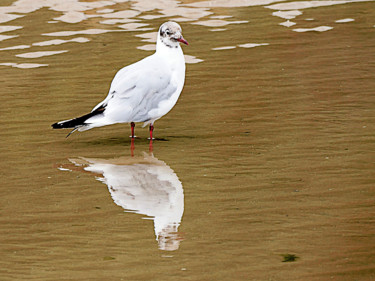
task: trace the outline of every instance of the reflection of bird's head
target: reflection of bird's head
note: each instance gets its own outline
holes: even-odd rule
[[[188,45],[188,42],[183,38],[182,34],[182,30],[180,26],[180,25],[175,22],[170,21],[165,23],[160,26],[159,31],[158,37],[161,42],[168,47],[172,48],[176,48],[178,47],[180,42],[185,44]]]

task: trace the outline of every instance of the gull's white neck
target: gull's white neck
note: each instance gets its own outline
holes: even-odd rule
[[[173,61],[172,57],[173,58],[183,57],[183,54],[182,49],[179,43],[176,43],[172,45],[167,45],[161,40],[160,35],[158,35],[156,47],[156,53],[166,57],[170,57]]]

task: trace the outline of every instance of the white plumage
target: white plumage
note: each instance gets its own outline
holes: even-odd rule
[[[145,58],[118,71],[113,80],[107,97],[93,109],[90,113],[80,117],[55,123],[51,126],[56,129],[65,128],[74,128],[74,130],[83,131],[97,127],[119,123],[132,123],[132,137],[134,137],[134,122],[144,122],[144,126],[150,123],[150,137],[152,139],[153,123],[171,110],[176,103],[184,86],[185,74],[185,62],[183,53],[179,43],[183,43],[188,44],[181,34],[181,28],[176,22],[166,22],[159,28],[156,45],[156,52],[152,55]]]

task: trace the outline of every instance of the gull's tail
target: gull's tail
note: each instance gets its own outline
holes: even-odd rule
[[[73,131],[70,132],[67,137],[72,133],[77,130],[82,131],[90,129],[95,126],[91,126],[90,122],[85,122],[89,119],[95,116],[97,116],[102,115],[105,109],[105,107],[100,107],[95,110],[87,114],[80,117],[75,118],[58,122],[55,123],[51,125],[53,129],[73,128]]]

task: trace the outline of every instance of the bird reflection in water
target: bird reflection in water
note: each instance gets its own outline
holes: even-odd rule
[[[87,158],[69,159],[74,165],[82,167],[86,171],[102,175],[98,180],[106,184],[115,203],[128,211],[146,215],[153,218],[156,238],[160,250],[172,251],[177,250],[182,239],[178,232],[178,228],[181,222],[184,209],[184,200],[183,187],[177,176],[171,168],[162,161],[154,157],[152,153],[149,154],[143,153],[143,156],[134,156],[134,145],[131,149],[132,156],[113,159],[101,159]]]

